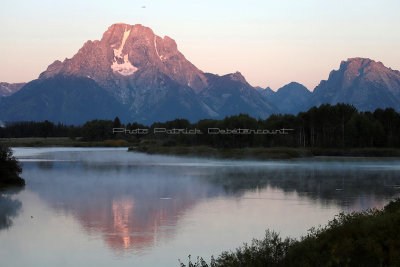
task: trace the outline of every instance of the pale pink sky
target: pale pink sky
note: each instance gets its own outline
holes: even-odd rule
[[[339,67],[340,61],[352,57],[367,57],[377,60],[394,69],[400,69],[400,17],[397,12],[400,8],[400,1],[390,0],[360,0],[348,1],[344,0],[330,1],[311,0],[297,1],[224,1],[190,1],[176,0],[170,1],[152,0],[135,1],[129,0],[101,1],[58,1],[42,0],[36,1],[6,0],[1,2],[0,33],[2,40],[0,44],[0,81],[13,82],[29,81],[36,78],[52,61],[72,57],[86,41],[99,39],[108,26],[117,22],[132,24],[139,23],[152,28],[155,33],[162,36],[167,35],[175,39],[181,52],[194,64],[203,71],[222,75],[231,72],[240,71],[253,86],[271,87],[275,90],[292,81],[300,82],[311,90],[323,79],[327,79],[330,71]]]

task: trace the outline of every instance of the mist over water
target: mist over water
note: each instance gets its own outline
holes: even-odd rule
[[[381,207],[400,193],[400,161],[396,159],[325,159],[274,161],[238,161],[150,155],[128,152],[124,149],[90,148],[14,148],[15,155],[22,161],[27,186],[23,191],[12,194],[2,193],[0,202],[0,266],[108,266],[117,264],[121,266],[178,266],[178,259],[186,259],[189,254],[208,257],[236,247],[255,238],[262,238],[266,229],[276,230],[283,236],[298,237],[307,233],[308,228],[325,224],[341,211],[349,212]]]

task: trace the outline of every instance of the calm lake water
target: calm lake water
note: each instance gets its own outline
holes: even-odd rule
[[[206,259],[223,251],[233,249],[254,238],[263,238],[266,229],[275,230],[283,236],[298,237],[305,234],[313,226],[324,225],[338,213],[363,210],[375,207],[381,207],[400,193],[400,159],[327,159],[272,161],[237,161],[149,155],[129,152],[124,149],[90,148],[15,148],[14,152],[23,164],[23,176],[27,183],[26,188],[18,192],[3,192],[0,196],[0,266],[179,266],[178,258],[186,262],[188,255],[202,256]]]

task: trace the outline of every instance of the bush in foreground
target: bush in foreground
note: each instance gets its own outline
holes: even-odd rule
[[[25,181],[20,176],[22,169],[17,160],[13,155],[10,147],[4,144],[0,144],[0,187],[13,186],[21,186],[25,185]]]
[[[250,245],[246,244],[234,251],[224,252],[216,259],[212,258],[210,263],[206,263],[201,257],[194,262],[189,258],[188,266],[181,262],[181,267],[215,267],[226,266],[233,267],[238,266],[242,267],[247,266],[333,266],[400,266],[400,199],[391,202],[381,210],[374,209],[362,212],[347,214],[342,213],[337,216],[324,227],[317,229],[311,229],[307,235],[298,240],[280,238],[276,233],[267,231],[264,240],[253,240]]]

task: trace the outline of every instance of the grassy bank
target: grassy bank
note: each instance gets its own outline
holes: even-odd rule
[[[252,159],[278,159],[295,158],[311,156],[310,152],[304,149],[288,148],[250,148],[234,149],[214,148],[206,146],[176,146],[168,147],[170,146],[147,145],[141,145],[134,147],[130,147],[128,151],[133,151],[142,152],[150,154],[177,155],[184,156],[182,155],[214,158],[237,159],[241,159],[245,158]]]
[[[267,231],[264,240],[253,240],[251,244],[245,244],[234,251],[224,252],[216,258],[212,258],[210,263],[205,262],[201,257],[193,262],[189,257],[189,264],[181,263],[181,267],[223,267],[227,266],[232,267],[287,266],[400,266],[400,198],[386,205],[383,210],[370,210],[364,212],[338,215],[323,228],[309,230],[309,234],[297,240],[288,238],[283,239],[276,233]]]
[[[0,144],[6,144],[12,147],[125,147],[133,145],[125,140],[115,140],[93,141],[83,141],[79,138],[75,139],[71,139],[67,137],[50,137],[46,138],[0,138]]]
[[[338,149],[316,148],[301,148],[279,147],[272,147],[270,148],[262,147],[230,148],[215,148],[207,146],[164,146],[156,142],[146,142],[130,147],[129,151],[143,152],[150,154],[154,154],[190,156],[232,159],[256,159],[260,160],[271,159],[283,159],[300,158],[320,156],[356,157],[400,157],[400,149],[374,148],[350,149]]]

